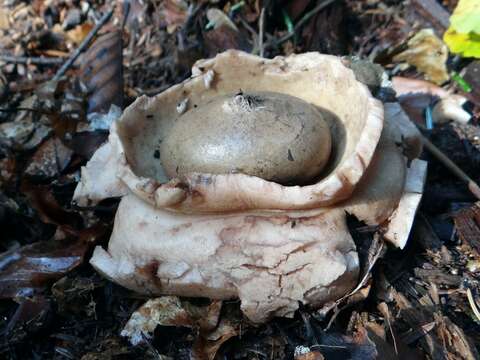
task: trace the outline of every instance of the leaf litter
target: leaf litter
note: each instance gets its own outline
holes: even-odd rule
[[[0,7],[0,82],[0,220],[2,226],[0,290],[2,314],[0,352],[4,358],[63,357],[88,359],[139,358],[251,359],[268,358],[328,359],[341,358],[478,358],[479,321],[476,315],[480,303],[479,240],[478,204],[466,186],[428,153],[423,154],[430,164],[425,196],[409,243],[403,252],[366,245],[374,232],[363,224],[351,223],[359,244],[366,246],[361,285],[350,297],[325,309],[303,309],[292,319],[275,319],[262,326],[253,326],[241,316],[237,301],[214,302],[170,297],[147,299],[100,278],[87,263],[93,244],[106,244],[117,203],[112,201],[81,209],[70,202],[81,166],[106,139],[108,125],[118,117],[118,111],[143,94],[154,95],[188,77],[193,62],[230,48],[259,52],[260,12],[265,8],[262,50],[266,57],[317,50],[333,54],[366,56],[385,67],[390,76],[401,76],[409,81],[428,80],[400,102],[409,115],[420,124],[424,123],[427,108],[450,96],[461,96],[468,100],[459,106],[471,115],[467,123],[434,122],[433,128],[421,132],[478,183],[480,153],[478,64],[467,57],[475,55],[475,44],[468,48],[469,38],[454,46],[445,30],[445,15],[454,10],[456,1],[414,1],[412,8],[402,1],[333,2],[318,11],[314,1],[287,1],[281,6],[258,0],[217,2],[161,1],[116,1],[112,19],[100,28],[87,48],[72,64],[58,82],[47,82],[92,30],[100,18],[110,10],[109,4],[94,1],[25,3],[11,0]],[[450,24],[454,31],[471,36],[477,29],[458,27],[458,16],[469,16],[459,7]],[[468,87],[448,80],[453,72],[461,75]],[[206,12],[221,14],[212,28]],[[461,57],[449,54],[443,41]],[[398,66],[401,61],[412,66]],[[133,347],[128,338],[139,344]]]

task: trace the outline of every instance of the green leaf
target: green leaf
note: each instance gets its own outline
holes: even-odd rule
[[[451,17],[450,18],[450,29],[454,30],[458,33],[462,33],[464,34],[474,32],[472,33],[480,34],[480,0],[460,0]]]
[[[469,57],[480,58],[480,34],[474,33],[473,32],[467,33],[460,33],[450,28],[449,28],[444,35],[444,40],[447,45],[452,53],[459,54],[463,57]]]

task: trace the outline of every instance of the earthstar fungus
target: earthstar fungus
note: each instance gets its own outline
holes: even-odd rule
[[[426,168],[424,161],[416,159],[419,153],[418,133],[396,102],[381,104],[338,57],[311,53],[266,59],[236,51],[227,51],[212,59],[198,61],[192,70],[192,77],[152,98],[141,97],[125,110],[120,119],[112,125],[108,142],[99,148],[82,172],[82,178],[73,197],[79,205],[90,205],[108,197],[122,197],[108,248],[96,247],[91,263],[99,272],[116,283],[142,293],[225,299],[240,298],[242,311],[252,322],[262,322],[273,316],[291,316],[300,303],[317,307],[340,298],[354,288],[358,280],[359,260],[355,245],[346,223],[347,212],[369,225],[377,226],[384,237],[398,247],[404,247],[421,196]],[[408,162],[402,151],[406,145],[414,149]]]

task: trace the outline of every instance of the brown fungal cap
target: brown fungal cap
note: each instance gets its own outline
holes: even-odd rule
[[[162,164],[167,175],[172,178],[193,173],[222,174],[231,173],[242,173],[285,184],[302,184],[311,180],[319,174],[329,159],[331,148],[331,139],[330,130],[320,111],[314,106],[300,99],[290,95],[271,92],[248,92],[220,96],[199,107],[193,108],[180,116],[164,140],[160,150]]]

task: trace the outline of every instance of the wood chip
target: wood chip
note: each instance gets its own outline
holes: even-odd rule
[[[469,208],[463,209],[457,212],[454,217],[454,222],[459,238],[465,243],[469,245],[479,253],[480,253],[480,202],[477,202]]]
[[[412,0],[411,4],[418,14],[432,24],[439,33],[442,34],[448,28],[449,24],[449,18],[450,14],[435,0]]]

